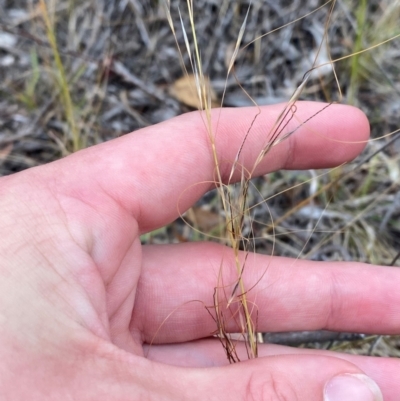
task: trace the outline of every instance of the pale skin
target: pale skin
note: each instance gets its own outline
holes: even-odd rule
[[[178,217],[178,198],[180,211],[187,209],[212,186],[214,167],[207,136],[198,113],[192,113],[80,152],[57,162],[0,179],[0,398],[7,400],[113,400],[213,400],[274,399],[322,401],[325,384],[336,375],[365,373],[378,384],[386,401],[396,401],[400,392],[400,364],[396,359],[366,357],[265,345],[261,345],[258,359],[229,366],[218,339],[210,338],[216,326],[203,306],[213,304],[212,297],[222,259],[229,266],[231,253],[221,245],[204,242],[174,245],[141,246],[140,235],[163,226]],[[257,302],[259,308],[258,327],[259,331],[305,330],[324,329],[400,335],[400,271],[395,268],[349,263],[319,263],[256,255],[249,259],[247,270],[256,277],[267,271],[258,283]],[[369,134],[369,124],[361,112],[351,107],[331,106],[284,142],[274,148],[256,169],[258,175],[281,169],[301,169],[331,167],[352,159],[362,150]],[[223,110],[216,143],[225,178],[230,175],[229,161],[234,159],[244,133],[254,115],[254,109]],[[264,107],[242,151],[241,162],[250,169],[266,140],[265,136],[282,106]],[[312,103],[299,103],[297,117],[304,120],[323,106]],[[233,324],[226,328],[234,332],[239,329]]]

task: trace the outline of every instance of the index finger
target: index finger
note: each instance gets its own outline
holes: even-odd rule
[[[199,112],[194,112],[86,150],[75,155],[75,167],[78,172],[86,171],[79,184],[86,186],[97,186],[117,201],[137,219],[141,232],[151,231],[172,221],[188,208],[205,192],[211,188],[216,173],[209,136]],[[364,114],[359,110],[349,106],[333,105],[320,112],[327,105],[310,102],[298,102],[296,115],[284,129],[287,133],[314,116],[286,140],[273,147],[253,173],[260,175],[279,169],[303,169],[332,167],[352,159],[362,150],[369,134],[369,124]],[[216,135],[216,149],[223,181],[229,178],[232,164],[258,110],[253,108],[213,110],[212,114],[215,130],[219,119]],[[250,170],[268,139],[268,135],[284,106],[275,105],[261,108],[261,113],[255,120],[241,153],[240,164]],[[180,211],[177,210],[177,201],[184,191],[184,196],[179,200]]]

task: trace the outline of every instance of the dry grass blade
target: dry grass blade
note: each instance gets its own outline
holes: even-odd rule
[[[250,10],[251,5],[249,5],[247,12],[239,32],[235,47],[228,67],[227,76],[229,76],[236,60],[238,54],[245,30],[248,17]]]
[[[46,31],[49,42],[53,52],[56,68],[59,74],[58,78],[59,80],[59,85],[61,92],[61,98],[63,102],[66,116],[71,132],[73,144],[73,150],[76,151],[82,148],[81,140],[78,128],[76,124],[74,106],[72,100],[68,81],[58,48],[53,26],[47,7],[45,0],[40,0],[40,7],[46,27]]]

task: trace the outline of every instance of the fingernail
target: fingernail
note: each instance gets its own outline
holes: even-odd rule
[[[383,401],[383,396],[377,384],[370,378],[362,374],[343,374],[345,375],[336,376],[327,383],[324,390],[324,401]]]

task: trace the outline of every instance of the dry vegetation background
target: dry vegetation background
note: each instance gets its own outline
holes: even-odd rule
[[[0,0],[0,175],[6,175],[55,160],[81,148],[99,143],[193,110],[185,89],[175,41],[169,28],[162,0]],[[270,254],[273,248],[276,254],[318,260],[350,260],[390,265],[400,250],[400,140],[396,134],[370,142],[362,156],[346,166],[329,172],[278,172],[256,180],[249,199],[256,205],[244,228],[253,237],[257,251]],[[311,16],[254,43],[237,61],[236,70],[238,80],[260,106],[287,101],[312,63],[323,36],[327,7]],[[400,40],[396,39],[369,52],[337,63],[336,67],[344,97],[341,101],[361,107],[370,119],[373,139],[400,128]],[[400,0],[338,0],[329,30],[330,55],[335,59],[379,43],[400,33]],[[249,4],[248,0],[196,0],[196,20],[205,73],[209,76],[216,103],[221,99],[228,63]],[[185,217],[196,229],[189,228],[181,219],[173,224],[143,237],[144,242],[178,242],[204,239],[218,232],[220,222],[217,195],[211,191]],[[310,341],[312,346],[353,348],[353,352],[400,356],[400,341],[395,338],[342,334],[322,333],[293,333],[289,335],[264,335],[268,340],[299,344]],[[298,18],[324,3],[318,0],[292,1],[253,0],[249,15],[243,43]],[[339,92],[329,68],[324,68],[310,81],[302,94],[301,99],[331,101],[339,100]],[[224,106],[236,107],[252,105],[234,79],[229,78]],[[171,8],[175,23],[179,25],[178,0],[171,0]],[[319,62],[328,61],[328,50],[323,46]],[[178,30],[178,41],[184,46],[183,34]],[[274,221],[275,235],[271,235],[271,215]],[[181,10],[185,20],[185,9],[182,5]]]

